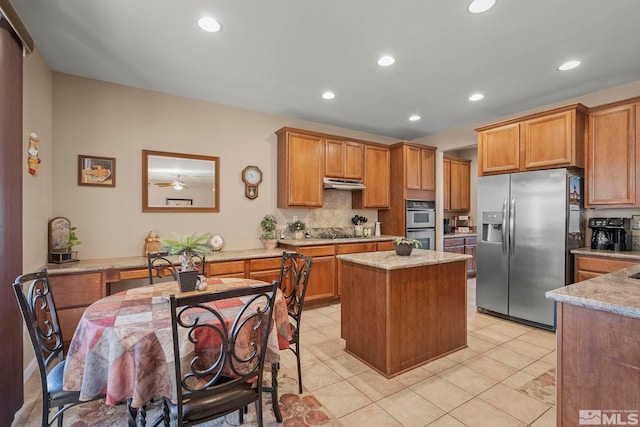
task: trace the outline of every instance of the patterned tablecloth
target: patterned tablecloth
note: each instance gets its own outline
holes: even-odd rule
[[[87,400],[106,393],[106,404],[113,405],[132,397],[132,407],[141,407],[155,397],[166,396],[175,397],[175,382],[169,295],[180,293],[177,281],[148,286],[139,287],[105,297],[87,308],[81,319],[71,342],[66,361],[63,386],[65,390],[81,390],[81,399]],[[279,349],[286,349],[291,335],[285,300],[278,290],[273,315],[275,323],[269,338],[266,359],[267,363],[279,363]],[[256,280],[236,278],[208,278],[209,292],[264,283]],[[234,318],[242,303],[239,299],[222,300],[215,305],[229,318]]]

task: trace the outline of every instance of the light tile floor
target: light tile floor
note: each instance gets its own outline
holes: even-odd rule
[[[468,280],[468,348],[388,380],[344,351],[345,343],[340,337],[340,304],[307,310],[303,315],[302,340],[303,388],[313,393],[344,426],[374,425],[378,427],[413,426],[445,427],[452,426],[555,426],[555,399],[539,400],[519,390],[522,386],[555,366],[555,334],[477,312],[475,304],[475,279]],[[33,375],[25,385],[25,405],[17,414],[13,426],[36,425],[40,415],[39,384]],[[280,392],[297,393],[297,377],[295,359],[292,352],[282,352]]]

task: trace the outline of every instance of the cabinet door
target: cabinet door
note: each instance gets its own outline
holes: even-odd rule
[[[279,137],[278,156],[279,167],[278,174],[278,207],[282,208],[293,207],[322,207],[324,164],[324,138],[320,136],[301,134],[286,131],[283,142]],[[282,165],[280,161],[284,161],[284,170]]]
[[[366,145],[364,151],[365,155],[364,174],[364,182],[366,190],[352,192],[352,207],[355,209],[372,208],[389,208],[390,200],[390,153],[389,148],[369,145]]]
[[[460,182],[458,190],[460,194],[459,198],[460,202],[460,209],[468,212],[471,208],[470,195],[470,162],[458,162],[459,166],[459,176]]]
[[[412,189],[421,190],[421,151],[418,147],[404,146],[405,154],[405,165],[406,187],[408,189]]]
[[[507,173],[516,171],[520,169],[520,124],[516,123],[480,131],[478,137],[478,151],[480,175],[496,173]]]
[[[467,260],[467,275],[476,275],[476,237],[472,238],[465,238],[465,242],[464,253],[473,257]]]
[[[344,142],[325,139],[325,175],[329,177],[344,178],[344,165],[345,161],[344,154]]]
[[[354,142],[344,142],[344,155],[345,159],[344,166],[344,178],[351,179],[357,179],[359,180],[363,178],[364,162],[364,149],[363,144]]]
[[[451,181],[450,177],[451,173],[451,159],[444,159],[443,162],[443,210],[451,210]]]
[[[586,207],[595,206],[636,206],[635,186],[636,178],[636,163],[637,135],[635,135],[635,113],[636,105],[630,104],[594,112],[589,115],[589,135],[587,143],[587,159],[586,172],[587,178],[585,191],[586,195]]]
[[[334,298],[337,294],[335,276],[335,245],[325,245],[323,246],[311,246],[298,248],[298,252],[304,255],[313,257],[311,270],[308,281],[308,285],[305,300],[310,301]]]
[[[451,159],[450,166],[450,210],[461,210],[462,206],[461,193],[460,188],[462,184],[462,178],[461,163]]]
[[[434,190],[434,192],[436,188],[435,167],[435,150],[425,149],[421,149],[421,190]]]
[[[524,153],[524,169],[532,169],[568,166],[572,164],[575,138],[574,132],[575,112],[572,110],[528,120],[523,123],[523,138],[522,142]]]

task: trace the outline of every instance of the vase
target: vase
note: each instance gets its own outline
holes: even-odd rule
[[[408,244],[404,243],[400,243],[402,244],[394,244],[394,247],[397,255],[402,256],[408,256],[412,253],[413,245]]]
[[[274,249],[277,247],[278,241],[277,239],[265,239],[262,241],[265,248],[268,249]]]
[[[304,237],[304,231],[295,231],[294,234],[294,238],[298,240],[303,239]]]
[[[364,234],[364,226],[360,225],[355,225],[354,228],[354,235],[357,236],[363,236]]]
[[[197,270],[188,270],[186,271],[178,271],[178,281],[182,292],[186,292],[195,291],[198,279],[199,271]]]

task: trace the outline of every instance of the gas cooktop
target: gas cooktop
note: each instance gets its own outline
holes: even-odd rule
[[[330,233],[326,232],[328,233],[320,233],[317,238],[326,239],[333,239],[350,238],[354,238],[358,237],[353,234],[348,234]]]

